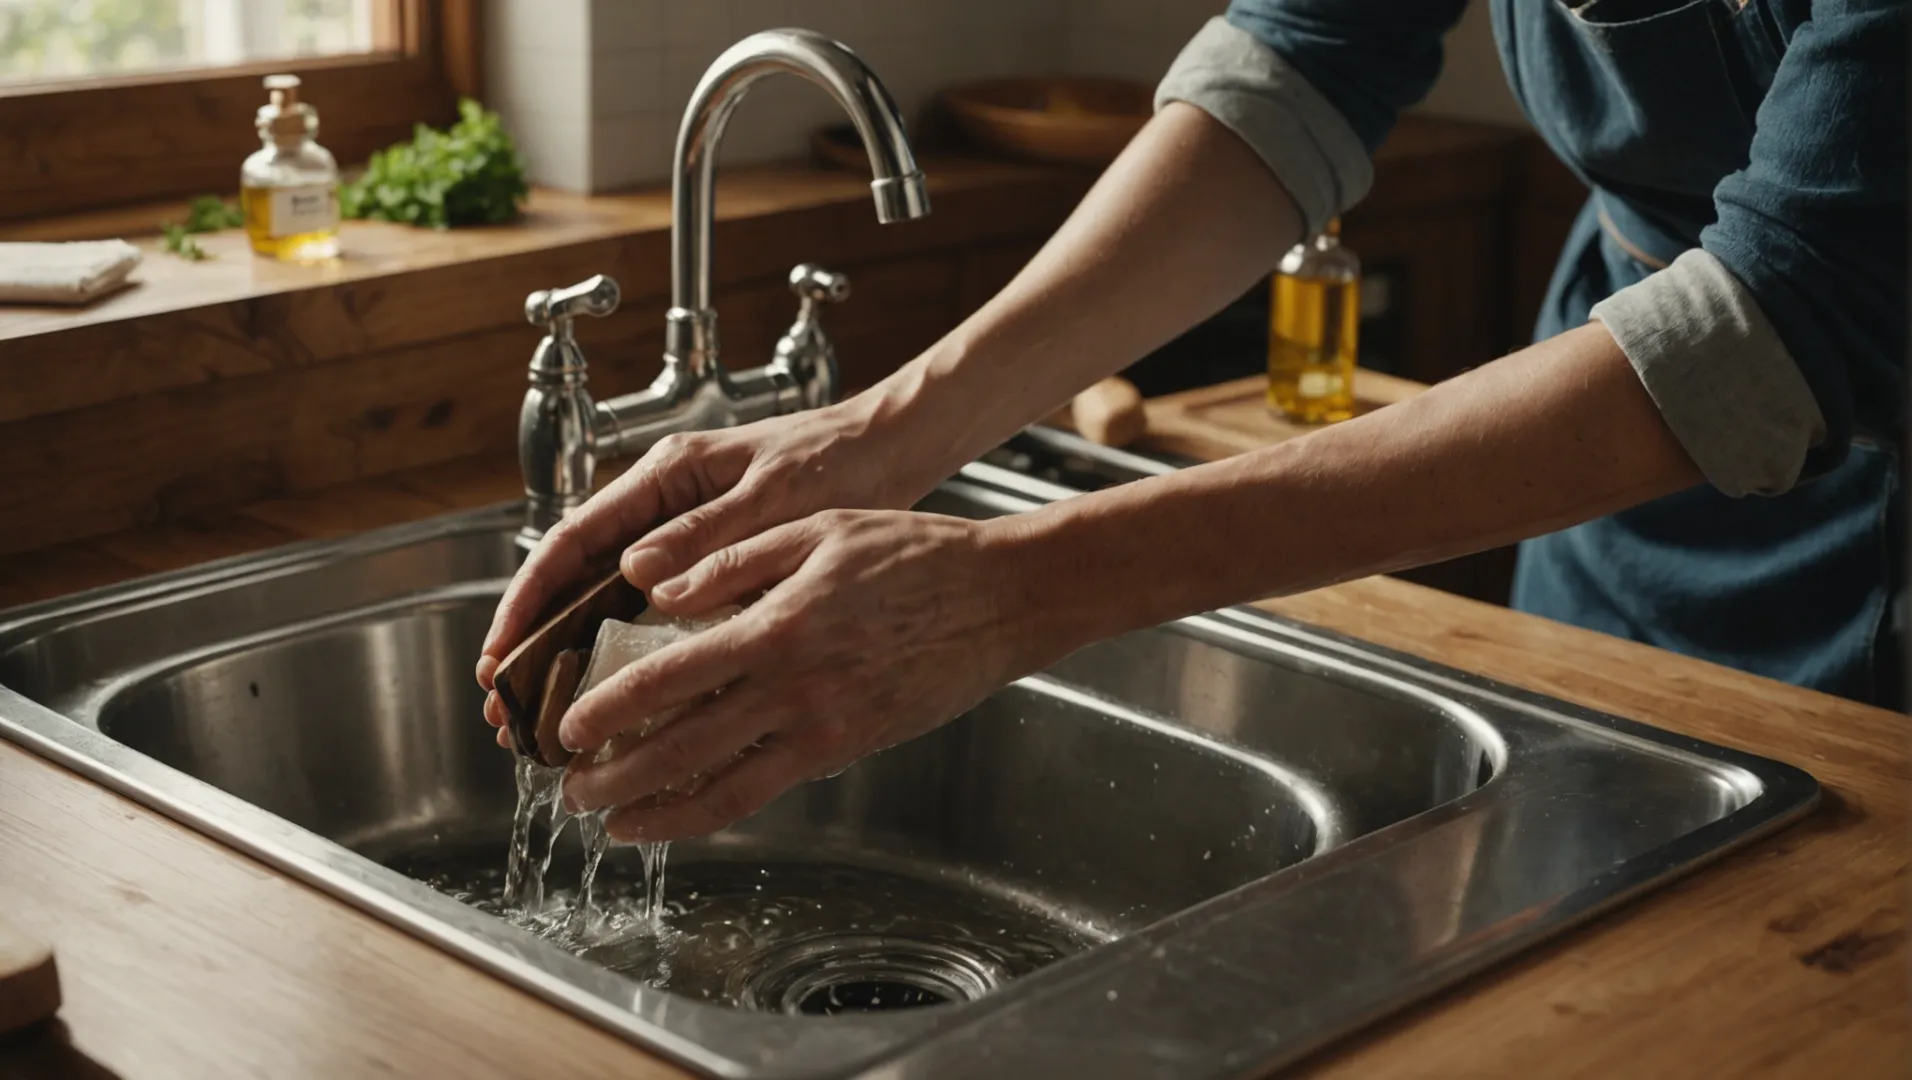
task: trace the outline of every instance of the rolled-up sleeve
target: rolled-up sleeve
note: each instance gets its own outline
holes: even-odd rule
[[[1424,98],[1440,71],[1442,37],[1463,11],[1466,0],[1419,0],[1407,5],[1391,0],[1233,0],[1225,15],[1210,21],[1184,49],[1156,91],[1156,108],[1178,100],[1204,110],[1251,146],[1295,200],[1311,236],[1365,195],[1372,182],[1371,156],[1406,107]]]
[[[1776,494],[1841,464],[1855,434],[1896,442],[1902,429],[1906,340],[1907,137],[1904,122],[1908,6],[1822,0],[1794,34],[1759,110],[1747,165],[1720,181],[1714,192],[1716,221],[1701,232],[1701,248],[1594,307],[1592,316],[1610,329],[1675,434],[1709,482],[1727,494]]]

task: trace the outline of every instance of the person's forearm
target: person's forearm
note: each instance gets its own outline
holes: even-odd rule
[[[1561,528],[1689,487],[1701,479],[1609,333],[1595,322],[1439,385],[1410,400],[1260,451],[1081,497],[999,521],[1001,542],[1016,546],[1029,592],[1020,598],[1032,634],[1080,643],[1212,608],[1445,559]]]
[[[1128,365],[1234,300],[1300,239],[1301,221],[1287,193],[1253,151],[1227,128],[1192,106],[1175,102],[1154,117],[1092,189],[1066,223],[1007,287],[933,347],[852,403],[855,407],[902,420],[944,459],[934,463],[946,472],[990,449],[1022,427],[1051,413],[1083,387]]]

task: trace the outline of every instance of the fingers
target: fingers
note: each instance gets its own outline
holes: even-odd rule
[[[485,721],[495,727],[504,727],[509,719],[508,712],[498,694],[495,690],[488,693],[484,705],[483,710]]]
[[[739,687],[694,709],[656,734],[613,744],[615,757],[608,761],[592,764],[577,758],[565,777],[564,792],[567,808],[574,812],[627,804],[668,789],[681,789],[695,778],[721,769],[776,727],[780,719],[761,693]]]
[[[675,510],[695,506],[704,499],[709,475],[722,473],[726,461],[715,460],[696,436],[678,435],[661,440],[640,462],[549,530],[514,577],[498,607],[484,644],[476,675],[481,685],[490,690],[498,663],[521,640],[547,608],[552,597],[577,580],[627,538],[639,534]]]
[[[648,591],[660,583],[681,575],[708,556],[752,535],[790,521],[797,515],[789,509],[794,500],[780,498],[768,483],[748,479],[724,494],[662,523],[632,544],[623,555],[620,565],[623,574],[635,587]]]
[[[650,595],[663,610],[685,613],[708,611],[781,582],[796,572],[815,548],[824,531],[815,517],[800,522],[785,524],[705,555],[685,572],[656,585]]]
[[[754,814],[778,796],[815,774],[815,764],[808,756],[788,746],[773,741],[761,749],[752,751],[712,778],[693,794],[681,799],[641,801],[608,814],[604,824],[613,838],[626,842],[660,842],[680,840],[705,835]]]
[[[565,714],[558,733],[561,744],[574,751],[591,750],[645,718],[696,699],[736,681],[769,656],[761,619],[748,612],[717,626],[670,645],[623,668],[577,700]]]

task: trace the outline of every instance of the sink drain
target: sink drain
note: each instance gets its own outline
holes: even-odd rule
[[[830,935],[791,942],[765,954],[752,968],[736,995],[748,1008],[797,1015],[827,1015],[894,1011],[975,1000],[1002,984],[1003,972],[995,961],[956,942],[909,939],[872,935]]]

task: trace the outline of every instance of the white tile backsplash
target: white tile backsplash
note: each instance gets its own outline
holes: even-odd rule
[[[485,39],[489,104],[502,114],[526,159],[529,176],[534,183],[573,190],[589,189],[589,127],[591,112],[589,9],[585,0],[493,0],[485,6]]]
[[[711,63],[726,45],[722,43],[713,42],[708,44],[680,47],[667,50],[663,56],[663,71],[662,96],[664,108],[680,112],[685,108],[697,83]]]
[[[662,0],[661,43],[668,48],[721,42],[727,45],[731,38],[743,36],[733,33],[730,0]],[[621,0],[593,0],[594,4],[617,3]]]
[[[594,51],[590,61],[590,114],[594,119],[637,112],[657,112],[664,108],[665,59],[669,50],[655,47],[638,47],[618,50]]]
[[[590,130],[591,157],[589,174],[592,190],[600,191],[626,187],[654,180],[668,174],[678,115],[654,111],[600,118],[593,121]]]
[[[838,39],[855,48],[857,36],[872,29],[871,22],[878,6],[896,0],[791,0],[789,18],[792,24],[816,31]],[[908,5],[924,16],[929,14],[926,5]]]
[[[782,28],[794,25],[802,25],[802,21],[792,17],[792,0],[731,0],[731,26],[737,37],[761,30]]]
[[[546,114],[521,110],[510,120],[512,133],[534,183],[563,190],[580,191],[592,190],[591,155],[592,134],[589,120],[582,114]]]
[[[505,42],[509,47],[580,53],[588,50],[592,32],[594,0],[493,0],[487,6],[488,42]]]
[[[933,93],[955,83],[1005,75],[1061,72],[1115,76],[1152,84],[1205,21],[1225,9],[1225,0],[492,0],[486,5],[488,82],[494,102],[528,149],[534,182],[579,190],[604,190],[667,179],[670,142],[695,83],[722,50],[751,31],[796,25],[829,34],[852,46],[882,76],[910,121],[915,121]],[[812,128],[840,119],[824,93],[795,79],[775,76],[756,85],[733,119],[723,149],[724,162],[745,162],[804,155]],[[1484,14],[1471,13],[1450,41],[1450,70],[1429,100],[1426,111],[1518,121],[1492,63],[1491,29]],[[625,138],[628,130],[662,133],[655,137]]]
[[[665,4],[683,0],[592,0],[589,21],[591,32],[589,47],[594,52],[613,51],[641,47],[661,48],[663,44],[661,25]]]

